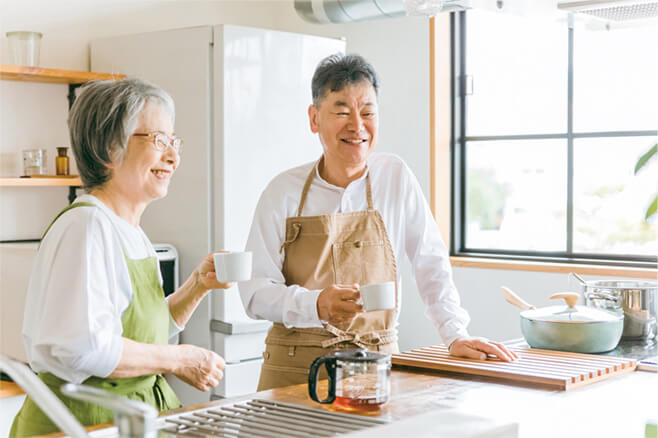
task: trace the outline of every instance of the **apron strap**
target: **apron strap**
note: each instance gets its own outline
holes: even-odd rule
[[[311,184],[315,175],[319,163],[323,160],[323,156],[313,167],[306,180],[302,191],[300,203],[298,208],[297,217],[301,217],[304,204]]]
[[[40,240],[43,240],[50,229],[57,219],[61,216],[66,212],[74,208],[79,207],[96,207],[96,205],[92,203],[88,202],[78,202],[70,205],[63,209],[53,220],[47,228],[43,234]]]
[[[345,332],[330,324],[326,324],[324,328],[330,333],[334,335],[333,338],[322,341],[321,346],[324,348],[328,348],[336,344],[343,342],[350,342],[362,348],[368,349],[370,347],[378,345],[389,344],[397,341],[396,329],[389,329],[374,331],[363,333],[357,333]]]
[[[299,235],[301,231],[301,224],[299,223],[294,223],[292,224],[293,228],[293,232],[292,236],[284,241],[280,247],[279,253],[282,253],[284,249],[286,249],[288,245],[289,245],[295,241]]]
[[[324,154],[313,167],[307,178],[303,187],[299,207],[298,206],[297,218],[302,216],[303,207],[305,203],[310,186],[317,171],[318,166],[322,163],[324,159]],[[372,192],[371,187],[369,171],[367,169],[366,178],[366,196],[367,200],[368,210],[373,210]]]
[[[93,376],[82,382],[85,385],[106,390],[113,393],[121,395],[126,395],[146,390],[154,387],[162,375],[144,375],[144,376],[125,378],[102,378]],[[61,386],[68,382],[49,372],[39,372],[38,377],[57,394]]]
[[[372,193],[370,179],[369,171],[367,169],[366,180],[366,194],[367,200],[368,210],[374,210],[372,198]]]

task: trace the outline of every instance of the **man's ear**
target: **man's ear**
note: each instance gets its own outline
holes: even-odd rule
[[[309,121],[311,132],[315,133],[319,133],[318,116],[318,111],[317,107],[313,104],[309,105],[308,110]]]

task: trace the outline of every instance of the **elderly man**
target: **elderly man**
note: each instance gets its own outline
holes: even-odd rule
[[[312,81],[313,102],[308,109],[311,131],[318,134],[324,152],[319,160],[287,171],[274,178],[260,197],[246,248],[254,253],[253,280],[240,284],[240,292],[247,313],[254,318],[272,320],[274,324],[267,337],[259,390],[306,382],[310,364],[315,358],[335,349],[360,347],[387,353],[398,352],[396,325],[399,312],[399,260],[405,252],[412,263],[418,287],[429,315],[452,354],[480,359],[493,355],[505,361],[515,360],[515,355],[500,344],[469,336],[466,330],[469,318],[459,303],[459,297],[452,280],[448,254],[416,178],[400,157],[388,154],[372,154],[378,140],[378,81],[375,69],[359,55],[333,55],[320,62]],[[364,312],[360,298],[359,285],[394,281],[397,286],[396,309]]]

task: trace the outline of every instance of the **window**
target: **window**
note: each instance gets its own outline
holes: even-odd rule
[[[657,26],[628,26],[611,30],[593,30],[590,22],[577,20],[570,26],[565,15],[562,21],[546,19],[541,20],[475,10],[453,15],[453,76],[454,80],[452,172],[453,202],[451,245],[453,255],[468,255],[629,265],[655,267],[658,242],[656,214],[646,222],[645,212],[658,191],[658,155],[635,175],[634,170],[637,159],[658,142],[658,58],[654,55],[658,32]]]

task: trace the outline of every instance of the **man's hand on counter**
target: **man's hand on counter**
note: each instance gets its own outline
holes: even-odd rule
[[[213,351],[192,345],[178,345],[178,364],[172,373],[178,377],[186,383],[202,391],[207,391],[216,386],[223,377],[223,370],[225,366],[225,360]]]
[[[318,316],[320,320],[329,322],[331,324],[336,324],[350,321],[359,313],[363,311],[363,305],[356,302],[360,299],[359,284],[352,284],[350,285],[333,285],[326,288],[319,294],[317,301],[317,308]]]
[[[479,337],[459,337],[452,342],[449,347],[449,351],[451,355],[474,359],[485,360],[490,356],[494,356],[499,359],[506,362],[511,362],[519,358],[514,352],[507,349],[503,344],[495,342]]]

